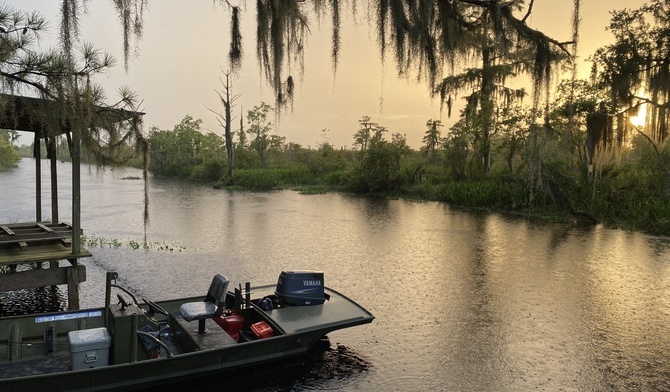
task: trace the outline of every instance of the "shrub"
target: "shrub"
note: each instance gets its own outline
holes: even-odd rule
[[[263,190],[265,191],[277,188],[279,181],[278,174],[276,169],[242,169],[240,170],[236,170],[234,174],[235,180],[235,184],[243,188],[254,190]]]
[[[198,165],[192,170],[190,178],[196,180],[200,180],[210,182],[218,181],[222,178],[226,170],[227,166],[226,162],[220,159],[213,159],[215,160],[208,161],[202,164]]]

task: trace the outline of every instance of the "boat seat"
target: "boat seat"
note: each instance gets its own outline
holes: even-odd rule
[[[199,320],[198,333],[202,334],[206,332],[205,325],[205,320],[213,318],[220,315],[223,311],[225,307],[225,302],[229,280],[221,274],[216,274],[213,279],[207,294],[203,302],[191,302],[182,304],[180,308],[180,314],[188,322],[195,320]]]

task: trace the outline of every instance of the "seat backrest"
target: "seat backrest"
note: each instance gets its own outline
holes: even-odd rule
[[[218,308],[222,309],[225,305],[225,300],[228,289],[229,280],[221,274],[216,274],[213,279],[208,291],[205,301],[216,304]]]

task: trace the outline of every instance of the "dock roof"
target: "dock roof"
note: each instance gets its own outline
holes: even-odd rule
[[[0,129],[6,129],[36,133],[37,137],[43,138],[72,132],[71,113],[71,108],[66,101],[62,101],[0,93]],[[92,109],[92,122],[89,127],[103,127],[112,124],[140,119],[145,113],[95,105]]]

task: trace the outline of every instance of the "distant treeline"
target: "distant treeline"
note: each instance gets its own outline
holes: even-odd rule
[[[286,188],[297,189],[306,193],[334,191],[382,195],[448,202],[454,205],[515,213],[550,220],[576,219],[591,223],[602,222],[614,227],[637,229],[659,234],[670,234],[670,198],[667,193],[668,181],[655,147],[642,136],[633,137],[628,148],[618,154],[603,154],[597,162],[589,162],[578,147],[575,154],[566,155],[565,148],[557,133],[545,127],[528,126],[519,110],[492,139],[488,171],[484,169],[476,132],[461,119],[446,136],[442,136],[440,120],[427,120],[422,148],[415,150],[408,146],[404,135],[392,133],[366,116],[359,120],[357,131],[352,132],[352,146],[336,148],[328,142],[328,130],[322,130],[324,141],[315,148],[306,148],[277,135],[270,135],[271,125],[262,132],[238,132],[235,139],[233,176],[229,179],[225,141],[220,135],[200,131],[201,121],[187,116],[171,130],[152,129],[147,137],[151,148],[149,170],[152,174],[211,184],[212,186],[261,191]],[[59,159],[68,159],[68,149],[64,139],[58,143]],[[667,160],[670,152],[666,144],[660,155]],[[23,156],[32,155],[32,147],[23,146]],[[137,158],[128,164],[141,167],[141,159]]]
[[[668,178],[653,145],[640,135],[632,137],[629,147],[616,153],[603,150],[595,162],[588,159],[587,145],[567,150],[557,132],[545,126],[529,125],[521,108],[511,112],[493,137],[489,157],[490,167],[485,169],[476,129],[464,120],[459,121],[446,136],[442,136],[440,120],[427,120],[423,148],[416,150],[408,146],[404,135],[392,133],[366,116],[359,120],[358,130],[352,133],[352,146],[336,148],[327,141],[328,130],[322,130],[324,141],[315,148],[306,148],[271,133],[269,126],[264,133],[238,132],[234,145],[233,177],[228,179],[225,143],[222,137],[212,133],[202,134],[199,121],[187,116],[172,130],[153,130],[149,136],[151,148],[150,172],[156,175],[175,177],[209,183],[218,187],[226,186],[254,190],[293,188],[306,192],[339,191],[363,194],[377,194],[448,202],[460,206],[518,213],[555,220],[576,219],[591,223],[603,222],[615,227],[635,228],[662,234],[670,234],[670,203]],[[557,113],[553,123],[555,127],[568,125]],[[670,154],[667,144],[661,155],[666,159]]]
[[[460,206],[516,213],[551,220],[579,219],[588,222],[602,222],[614,227],[637,229],[660,234],[670,234],[670,199],[667,192],[668,182],[653,146],[641,136],[634,137],[626,151],[615,156],[610,154],[592,164],[578,154],[566,156],[564,147],[556,133],[543,127],[525,127],[519,112],[515,112],[517,126],[508,121],[492,140],[489,171],[484,170],[476,133],[462,121],[457,122],[446,137],[442,136],[440,120],[427,120],[423,146],[418,151],[409,147],[404,135],[390,132],[366,116],[359,120],[358,130],[352,133],[352,146],[336,148],[327,141],[328,130],[322,130],[324,141],[315,148],[306,148],[276,135],[270,135],[270,126],[262,133],[238,132],[234,145],[234,168],[232,178],[227,177],[228,168],[225,141],[220,135],[200,131],[201,121],[187,116],[171,130],[152,129],[148,136],[151,148],[149,170],[152,174],[211,184],[212,186],[261,191],[288,188],[308,192],[337,191],[441,201]],[[59,159],[67,159],[67,145],[63,139],[58,145]],[[129,163],[140,168],[142,161],[138,158]],[[666,160],[670,154],[667,147],[661,151]],[[23,153],[32,154],[32,147],[23,147]]]

